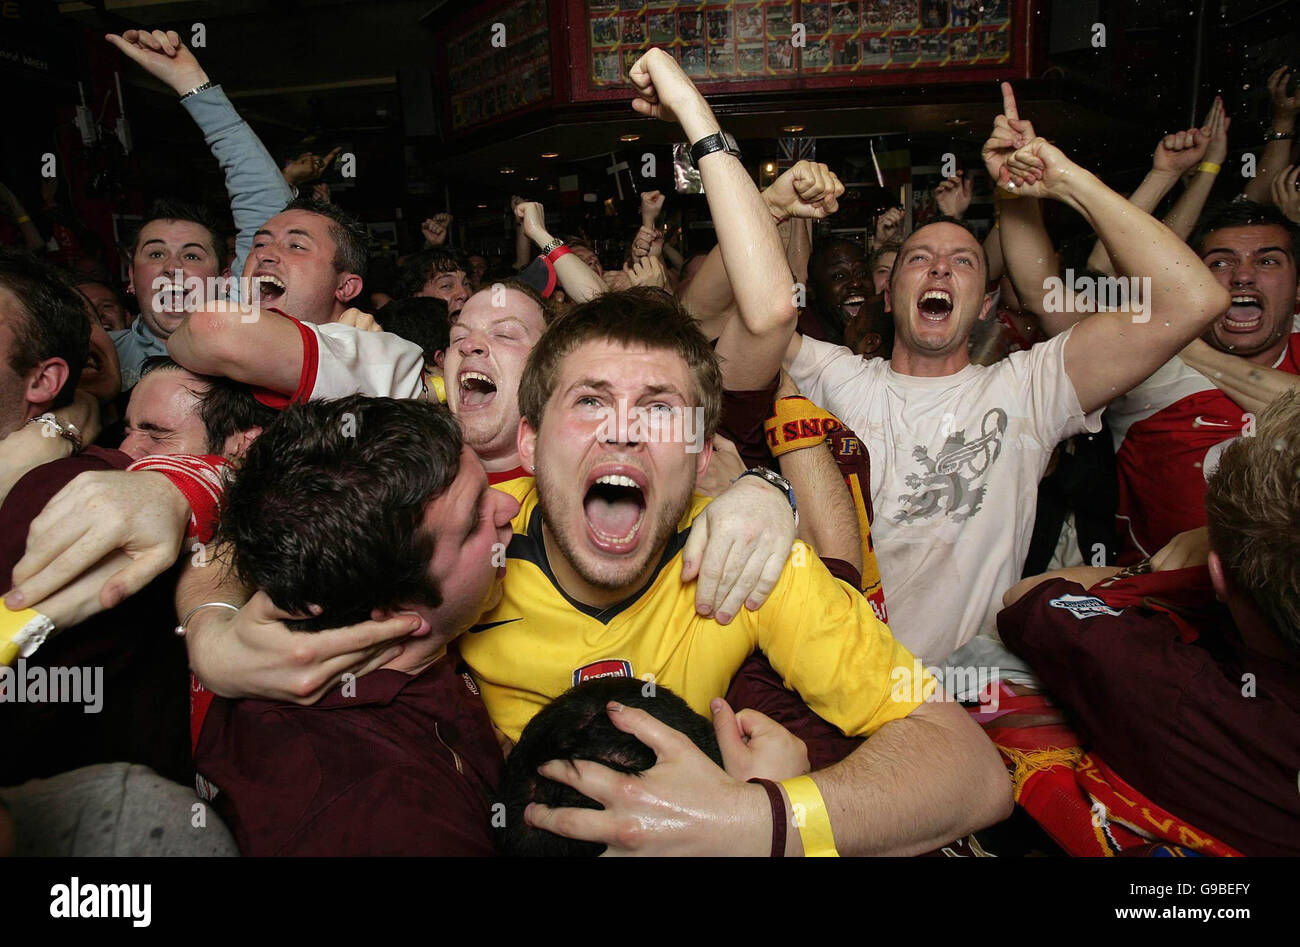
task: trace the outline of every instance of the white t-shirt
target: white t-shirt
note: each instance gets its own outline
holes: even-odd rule
[[[314,400],[324,400],[359,394],[373,397],[418,398],[424,395],[424,356],[421,347],[392,333],[367,331],[336,323],[311,324],[295,320],[303,345],[303,362],[296,390],[288,395],[280,395],[261,389],[258,393],[259,400],[274,407]]]
[[[996,634],[995,619],[1004,592],[1019,580],[1031,538],[1039,482],[1056,444],[1075,433],[1100,430],[1100,410],[1086,417],[1063,365],[1068,332],[989,366],[970,365],[953,375],[933,378],[897,374],[886,359],[864,359],[845,348],[805,337],[789,373],[804,395],[836,415],[861,438],[871,457],[872,531],[894,636],[926,662],[939,662],[978,633]]]

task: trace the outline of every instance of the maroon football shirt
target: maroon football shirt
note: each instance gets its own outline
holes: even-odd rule
[[[1124,780],[1162,807],[1247,855],[1300,855],[1300,797],[1296,783],[1300,762],[1300,658],[1288,664],[1255,652],[1243,642],[1227,609],[1215,602],[1206,567],[1135,576],[1089,590],[1061,578],[1043,582],[997,616],[1004,644],[1027,660],[1057,702],[1067,709],[1080,735]]]
[[[243,855],[375,856],[382,855],[484,856],[493,854],[490,802],[501,774],[501,752],[479,693],[454,648],[418,676],[384,668],[337,687],[312,706],[275,701],[214,699],[199,738],[195,761],[200,776],[216,790],[215,805],[231,829]]]

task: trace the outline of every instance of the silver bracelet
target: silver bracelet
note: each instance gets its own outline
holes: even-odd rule
[[[196,606],[187,613],[179,624],[175,627],[175,635],[184,637],[186,633],[186,626],[194,615],[202,609],[210,607],[220,607],[229,609],[236,612],[240,612],[240,607],[230,603],[217,601],[205,603]]]
[[[29,419],[28,423],[37,423],[45,426],[45,435],[49,437],[61,437],[69,441],[72,445],[74,454],[82,452],[83,444],[79,430],[70,422],[66,424],[60,422],[52,412],[46,413]]]
[[[210,80],[209,80],[180,95],[180,100],[183,100],[189,97],[212,88],[217,84]]]

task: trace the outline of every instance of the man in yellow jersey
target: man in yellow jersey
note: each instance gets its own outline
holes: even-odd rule
[[[995,750],[957,704],[928,700],[934,682],[912,679],[914,660],[855,588],[834,578],[806,545],[798,544],[768,600],[725,625],[695,612],[692,590],[680,582],[681,552],[691,520],[706,503],[692,489],[710,459],[709,439],[720,413],[721,387],[717,359],[690,316],[665,294],[643,289],[608,294],[578,307],[548,328],[529,357],[520,390],[520,457],[535,476],[499,486],[521,502],[507,556],[504,596],[461,641],[461,652],[473,671],[494,722],[514,740],[534,713],[577,682],[622,674],[669,687],[705,714],[750,654],[759,649],[812,709],[851,736],[874,736],[841,763],[818,774],[815,782],[841,852],[915,854],[1003,818],[1011,809],[1010,787]],[[604,811],[529,809],[530,824],[572,837],[605,842],[613,853],[638,849],[628,838],[656,844],[655,852],[764,854],[772,843],[774,822],[764,788],[734,781],[696,749],[672,743],[682,757],[664,774],[665,758],[640,778],[647,793],[608,793],[615,774],[594,764],[550,764],[543,774],[570,784],[605,805]],[[678,816],[672,829],[639,834],[681,793],[699,819]],[[673,732],[628,707],[619,717],[645,727],[643,740],[672,739]],[[785,850],[802,852],[802,839],[790,832]],[[796,814],[803,803],[781,790]]]

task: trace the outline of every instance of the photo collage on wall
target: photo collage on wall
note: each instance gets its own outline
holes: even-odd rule
[[[587,0],[587,25],[590,55],[589,79],[593,88],[627,83],[628,70],[647,49],[657,46],[670,49],[687,74],[701,81],[725,81],[797,75],[830,75],[887,70],[997,64],[1010,60],[1011,0],[767,0],[760,2],[701,3],[670,0]],[[796,24],[803,24],[803,46],[796,46]]]
[[[488,121],[548,98],[552,95],[549,20],[546,0],[518,0],[494,13],[470,30],[450,41],[447,46],[453,130]]]

